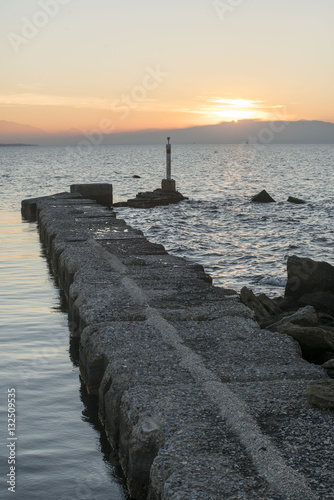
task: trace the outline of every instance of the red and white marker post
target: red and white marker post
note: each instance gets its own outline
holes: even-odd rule
[[[167,137],[168,144],[167,142],[166,147],[166,177],[168,180],[171,179],[171,150],[170,137]]]
[[[168,144],[167,142],[166,147],[166,179],[162,179],[162,190],[170,192],[175,192],[176,190],[175,182],[176,181],[171,178],[171,150],[170,137],[167,137]]]

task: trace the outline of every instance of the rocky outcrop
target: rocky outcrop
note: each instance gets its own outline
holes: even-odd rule
[[[245,287],[240,291],[240,301],[254,311],[254,318],[259,324],[261,328],[287,335],[295,339],[299,344],[306,359],[317,364],[321,364],[334,358],[334,269],[331,265],[324,262],[316,262],[310,259],[304,259],[295,256],[288,258],[288,281],[286,287],[286,293],[284,298],[271,299],[262,294],[257,296],[250,290]],[[330,369],[327,374],[333,375]]]
[[[288,280],[285,291],[285,297],[272,300],[263,294],[256,296],[252,291],[245,287],[240,291],[240,300],[248,307],[254,311],[254,317],[262,328],[291,337],[299,343],[304,358],[313,363],[321,364],[328,376],[334,378],[334,267],[324,262],[316,262],[310,259],[304,259],[294,256],[288,259]],[[311,405],[328,409],[334,409],[334,380],[316,380],[308,385],[306,394],[308,401]]]
[[[275,202],[275,200],[268,194],[266,190],[262,190],[261,192],[256,195],[252,197],[251,201],[253,202],[262,203],[268,203]]]
[[[135,198],[127,200],[126,205],[133,208],[152,208],[158,206],[165,206],[171,204],[178,203],[186,199],[180,192],[176,191],[168,191],[161,189],[157,189],[151,192],[141,192],[137,194]]]

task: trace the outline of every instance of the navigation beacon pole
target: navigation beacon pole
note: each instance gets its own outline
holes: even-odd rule
[[[166,177],[169,181],[171,178],[171,150],[170,137],[167,137],[168,144],[167,142],[166,147],[166,169],[167,177]]]
[[[161,185],[163,191],[175,192],[176,190],[175,179],[174,181],[171,177],[171,150],[170,137],[167,137],[166,152],[166,179],[163,179]]]

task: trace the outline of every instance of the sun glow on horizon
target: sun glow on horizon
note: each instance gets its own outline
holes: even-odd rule
[[[232,121],[236,122],[240,120],[245,120],[249,119],[256,120],[287,119],[284,106],[278,105],[271,106],[265,103],[265,101],[236,98],[214,98],[208,99],[205,105],[201,105],[191,111],[193,113],[199,114],[205,117],[206,123],[211,122],[217,122],[217,118],[223,121]]]

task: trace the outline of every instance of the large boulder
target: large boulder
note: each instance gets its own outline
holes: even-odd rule
[[[251,201],[253,202],[262,203],[266,203],[275,202],[275,200],[264,190],[261,191],[261,192],[256,195],[252,197]]]
[[[282,334],[286,334],[294,338],[300,345],[302,349],[311,350],[334,351],[334,328],[323,326],[314,326],[310,327],[297,325],[290,322],[280,325],[275,329]]]
[[[318,317],[315,310],[312,306],[307,306],[300,309],[294,313],[286,315],[277,321],[278,322],[273,323],[267,327],[270,330],[275,331],[279,327],[285,324],[290,323],[301,326],[314,326],[318,324]]]
[[[334,267],[325,262],[318,262],[308,258],[302,258],[295,256],[289,256],[287,263],[287,272],[288,276],[285,291],[285,297],[293,297],[296,301],[304,295],[318,291],[325,291],[334,293]]]

